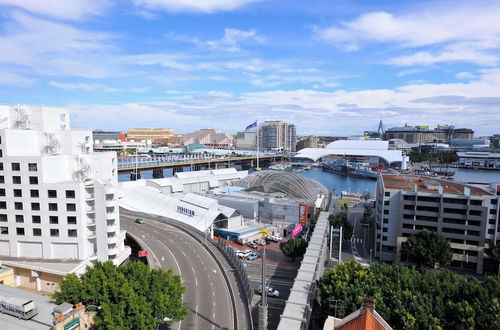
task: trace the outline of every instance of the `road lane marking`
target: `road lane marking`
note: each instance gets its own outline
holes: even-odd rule
[[[198,286],[198,282],[196,277],[195,280],[195,285]]]

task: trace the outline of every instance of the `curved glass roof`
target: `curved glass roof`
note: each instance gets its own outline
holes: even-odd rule
[[[279,192],[283,193],[292,198],[300,202],[305,202],[309,204],[313,204],[319,194],[327,195],[328,191],[322,184],[314,180],[306,178],[293,172],[267,170],[252,173],[241,180],[240,183],[247,185],[252,189],[268,193]]]

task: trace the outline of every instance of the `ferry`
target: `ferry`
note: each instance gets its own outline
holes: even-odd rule
[[[355,162],[351,163],[345,159],[339,159],[337,160],[323,163],[322,167],[323,171],[330,172],[343,175],[356,177],[361,178],[366,178],[370,179],[377,180],[379,172],[374,171],[368,166],[364,164]]]

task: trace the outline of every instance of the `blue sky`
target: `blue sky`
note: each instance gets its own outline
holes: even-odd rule
[[[72,126],[81,128],[124,129],[131,127],[171,127],[181,134],[209,126],[233,133],[255,120],[280,119],[296,123],[299,134],[337,135],[354,134],[376,128],[381,118],[386,126],[451,124],[475,129],[478,136],[500,132],[500,1],[429,1],[257,0],[0,0],[0,104],[10,105],[18,103],[69,108],[72,114]]]

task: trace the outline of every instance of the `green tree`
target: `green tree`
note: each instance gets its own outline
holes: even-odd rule
[[[79,277],[73,274],[66,276],[60,283],[60,289],[53,296],[57,303],[67,302],[72,303],[82,302],[86,305],[99,306],[95,319],[96,328],[113,329],[152,329],[158,326],[166,317],[176,322],[184,319],[188,314],[188,309],[183,305],[182,298],[185,288],[181,282],[180,276],[173,274],[171,270],[152,270],[140,262],[131,262],[121,267],[115,267],[112,262],[97,262]]]
[[[364,224],[369,224],[371,216],[372,216],[372,207],[369,205],[364,205],[364,210],[362,220],[361,222]]]
[[[337,311],[337,317],[343,318],[361,307],[364,298],[368,296],[374,297],[376,311],[395,329],[499,329],[500,323],[500,277],[494,276],[488,276],[483,281],[470,277],[459,276],[448,270],[441,272],[422,270],[400,264],[392,265],[380,263],[374,263],[369,267],[365,267],[353,261],[349,261],[325,272],[317,282],[318,297],[319,302],[314,310],[314,316],[318,324],[322,324],[328,315],[334,315],[335,306],[334,301],[340,300]]]
[[[439,233],[431,231],[423,230],[409,237],[407,241],[402,244],[402,253],[407,255],[410,259],[410,261],[414,262],[419,266],[435,267],[436,264],[446,266],[451,262],[452,254],[450,244],[446,237]]]
[[[334,214],[330,214],[329,219],[330,226],[334,228],[338,228],[343,227],[343,239],[350,239],[353,233],[353,228],[351,224],[349,223],[347,213],[345,212],[339,212],[341,213]]]
[[[307,248],[308,244],[307,242],[299,238],[293,238],[293,239],[286,241],[281,241],[279,247],[281,251],[282,251],[285,256],[290,257],[292,258],[292,262],[294,262],[296,257],[300,257],[300,256],[304,255],[305,252]]]

